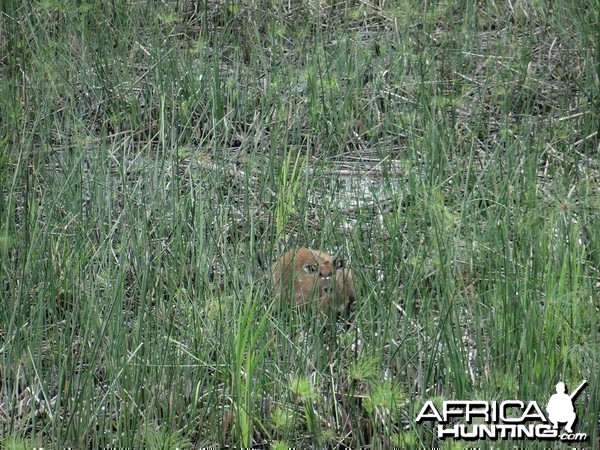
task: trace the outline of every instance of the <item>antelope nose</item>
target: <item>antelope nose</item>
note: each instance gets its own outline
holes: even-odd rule
[[[329,285],[328,283],[323,285],[323,289],[324,293],[328,293],[331,292],[332,289],[330,283]]]

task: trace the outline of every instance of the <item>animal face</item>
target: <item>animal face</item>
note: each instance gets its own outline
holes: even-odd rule
[[[302,306],[317,301],[322,311],[346,312],[355,300],[355,293],[350,270],[343,267],[343,261],[332,258],[330,254],[308,248],[300,248],[285,253],[274,265],[272,273],[272,280],[276,290],[276,300],[280,303],[276,306],[281,306],[281,302],[292,301],[295,306]]]

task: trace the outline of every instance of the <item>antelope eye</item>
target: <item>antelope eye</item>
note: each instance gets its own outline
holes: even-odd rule
[[[315,273],[317,270],[317,266],[315,265],[306,265],[304,268],[305,271],[311,274]]]

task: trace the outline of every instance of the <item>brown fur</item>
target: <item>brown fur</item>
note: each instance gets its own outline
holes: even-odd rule
[[[272,280],[276,290],[277,307],[281,306],[282,301],[292,300],[296,306],[306,305],[313,301],[318,301],[321,311],[326,312],[348,313],[349,309],[356,297],[351,271],[343,267],[343,262],[332,258],[330,254],[307,248],[299,248],[285,253],[275,264],[272,271]]]

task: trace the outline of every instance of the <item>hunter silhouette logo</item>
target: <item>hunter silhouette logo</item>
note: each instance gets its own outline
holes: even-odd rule
[[[566,394],[566,388],[563,382],[556,383],[556,394],[553,394],[550,399],[546,408],[549,420],[552,422],[554,429],[558,429],[558,422],[567,422],[565,429],[566,433],[573,433],[572,428],[573,425],[576,420],[576,414],[573,404],[573,400],[583,388],[586,384],[588,380],[584,380],[574,392],[570,395]]]
[[[546,416],[536,401],[524,402],[520,400],[492,401],[444,401],[439,409],[431,401],[427,401],[415,419],[417,424],[426,421],[437,422],[435,430],[437,437],[441,440],[448,438],[471,440],[496,439],[535,440],[584,441],[588,439],[587,433],[573,433],[573,427],[577,418],[574,402],[587,383],[586,379],[569,395],[563,382],[556,383],[556,393],[551,396],[546,407]],[[558,430],[561,423],[566,424],[562,433]]]

